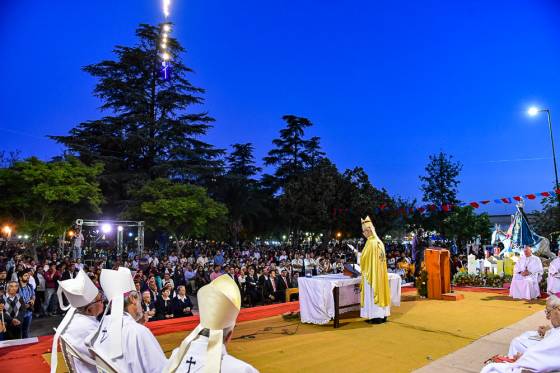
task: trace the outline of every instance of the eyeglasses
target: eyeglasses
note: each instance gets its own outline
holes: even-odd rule
[[[551,309],[545,309],[544,311],[546,316],[550,316],[552,312],[556,309],[558,309],[558,306],[556,306]]]

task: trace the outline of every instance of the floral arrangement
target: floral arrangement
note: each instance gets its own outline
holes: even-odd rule
[[[466,272],[459,272],[454,275],[452,282],[454,286],[460,286],[488,287],[495,288],[503,288],[504,284],[511,282],[512,276],[510,275],[501,274],[499,275],[491,273],[481,274],[469,274]]]
[[[542,294],[547,292],[547,287],[548,271],[548,267],[543,269],[545,270],[544,271],[540,282],[539,285]]]
[[[417,290],[419,296],[423,297],[427,297],[428,293],[427,287],[428,285],[428,275],[426,270],[421,270],[420,272],[420,276],[417,277],[415,281],[415,286]]]

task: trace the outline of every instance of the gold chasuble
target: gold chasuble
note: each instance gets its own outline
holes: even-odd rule
[[[390,306],[390,289],[388,280],[387,267],[384,245],[373,230],[373,235],[368,238],[361,254],[360,262],[361,276],[361,306],[364,307],[364,282],[366,281],[374,291],[374,302],[377,306],[382,307]]]

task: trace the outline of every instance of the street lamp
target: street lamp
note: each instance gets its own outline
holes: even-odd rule
[[[547,117],[548,121],[550,135],[551,141],[553,158],[555,177],[555,192],[558,191],[559,187],[557,167],[555,152],[554,140],[553,136],[552,127],[551,117],[551,113],[549,109],[540,109],[536,107],[532,107],[528,109],[528,114],[531,116],[536,116],[538,113],[545,112],[547,113]]]
[[[2,230],[5,235],[6,233],[7,238],[10,238],[11,237],[12,229],[10,226],[6,225],[7,226],[4,226]]]

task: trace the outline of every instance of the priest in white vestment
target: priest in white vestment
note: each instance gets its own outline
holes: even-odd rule
[[[111,315],[105,315],[98,330],[87,339],[94,351],[117,368],[120,372],[149,373],[161,373],[163,367],[167,364],[167,360],[157,340],[148,328],[138,322],[144,320],[140,295],[136,290],[129,268],[119,267],[118,271],[102,269],[100,283],[110,303]]]
[[[494,363],[487,365],[482,369],[481,373],[519,373],[527,371],[532,372],[552,372],[560,370],[560,300],[556,295],[551,295],[547,301],[546,313],[550,318],[553,327],[541,341],[530,346],[526,350],[514,363]]]
[[[526,246],[523,251],[524,255],[520,257],[514,267],[514,272],[510,289],[510,296],[516,299],[526,299],[528,300],[537,298],[540,294],[539,282],[543,272],[543,267],[540,258],[533,255],[530,247]]]
[[[375,229],[369,216],[361,221],[363,234],[367,239],[363,250],[358,255],[358,260],[360,264],[361,282],[360,317],[368,319],[365,321],[372,324],[378,324],[386,322],[387,318],[390,314],[390,307],[391,301],[386,258],[384,245],[377,235]]]
[[[550,263],[548,271],[547,286],[547,293],[552,294],[556,294],[554,293],[560,292],[560,257],[557,257]]]
[[[249,364],[235,358],[227,353],[225,346],[231,340],[236,319],[241,307],[241,295],[238,286],[230,276],[225,274],[216,278],[209,284],[202,287],[197,294],[200,318],[200,323],[182,342],[179,348],[174,349],[167,365],[163,371],[165,373],[193,373],[197,372],[214,373],[259,373],[256,369]]]
[[[68,355],[66,359],[71,359],[70,363],[76,372],[80,373],[85,372],[97,372],[96,366],[92,364],[93,358],[90,354],[88,348],[85,344],[85,340],[87,336],[98,329],[99,323],[96,317],[100,315],[103,311],[103,299],[101,294],[98,289],[82,269],[80,270],[75,278],[57,282],[59,285],[58,291],[59,303],[63,309],[68,311],[65,316],[56,329],[55,335],[53,339],[51,359],[51,373],[55,373],[57,369],[58,361],[57,349],[60,336],[76,350],[82,355],[83,359],[81,360]],[[64,293],[69,303],[67,307],[63,307],[62,297],[62,293]]]

